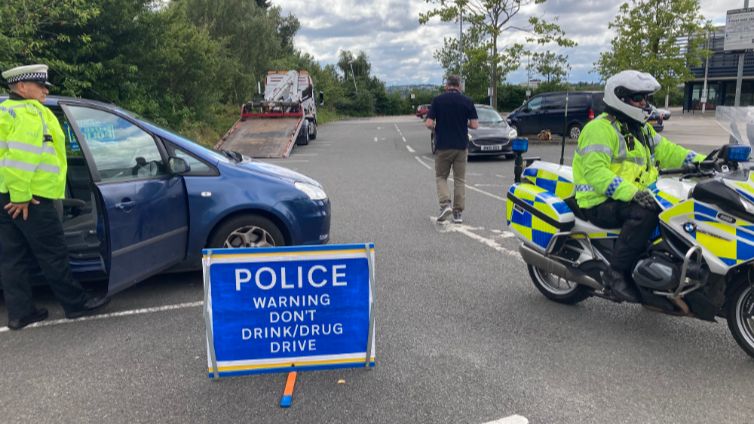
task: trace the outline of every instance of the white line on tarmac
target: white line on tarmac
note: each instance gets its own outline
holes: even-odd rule
[[[430,170],[432,169],[429,165],[425,164],[419,157],[415,156],[413,157],[423,166]]]
[[[203,301],[195,301],[197,302],[192,302],[154,307],[123,311],[106,314],[94,315],[84,317],[73,320],[65,319],[38,322],[30,325],[24,328],[34,328],[70,324],[83,321],[94,320],[99,320],[127,316],[140,315],[175,310],[189,308],[198,307],[203,305]],[[11,331],[8,327],[0,327],[0,333]]]
[[[402,140],[405,144],[407,142],[406,138],[402,136]]]
[[[477,188],[476,187],[465,184],[466,187],[471,190],[475,191],[492,198],[502,201],[506,201],[506,199],[502,197],[488,192]],[[426,164],[418,157],[416,157],[419,162],[426,167],[431,170],[432,168]],[[452,177],[447,180],[451,181],[454,181]],[[426,159],[426,156],[422,157]]]
[[[455,232],[462,234],[487,246],[501,253],[519,258],[521,256],[517,251],[506,248],[502,246],[494,240],[486,238],[472,231],[484,228],[474,227],[463,224],[455,224],[450,222],[438,223],[436,217],[430,216],[430,220],[435,226],[438,231],[442,233]]]
[[[299,157],[306,157],[317,156],[320,154],[316,153],[296,153],[296,156]]]
[[[513,415],[508,417],[507,417],[493,421],[490,421],[483,424],[528,424],[529,420],[523,416],[517,415]]]
[[[378,142],[378,137],[374,137],[374,142]]]
[[[415,151],[411,146],[407,145],[406,146],[407,150],[411,153],[415,153]]]

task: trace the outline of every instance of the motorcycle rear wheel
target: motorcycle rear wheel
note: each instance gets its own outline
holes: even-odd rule
[[[739,285],[728,299],[726,311],[726,317],[729,329],[739,346],[749,355],[754,357],[754,288],[749,283],[745,283]]]
[[[529,273],[534,285],[544,296],[553,301],[564,304],[576,304],[590,297],[590,289],[582,285],[547,272],[533,265],[527,264]]]

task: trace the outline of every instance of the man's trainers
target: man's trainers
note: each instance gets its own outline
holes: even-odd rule
[[[440,213],[437,219],[438,222],[446,222],[453,212],[450,206],[446,206],[442,208]]]
[[[453,210],[452,214],[453,216],[453,223],[462,223],[463,221],[462,216],[462,212],[459,210]]]

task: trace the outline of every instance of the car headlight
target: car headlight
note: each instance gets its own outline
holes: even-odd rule
[[[325,192],[322,188],[312,184],[301,182],[295,182],[294,185],[296,188],[304,193],[312,200],[323,200],[327,198],[327,196]]]
[[[510,128],[508,135],[509,140],[510,139],[513,139],[517,137],[518,135],[517,130],[513,128]]]

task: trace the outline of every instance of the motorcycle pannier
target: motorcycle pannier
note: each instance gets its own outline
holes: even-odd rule
[[[524,240],[528,244],[539,250],[544,250],[555,233],[569,231],[573,228],[575,219],[571,210],[562,199],[543,188],[529,183],[518,183],[511,186],[507,194],[507,223],[511,230]]]

